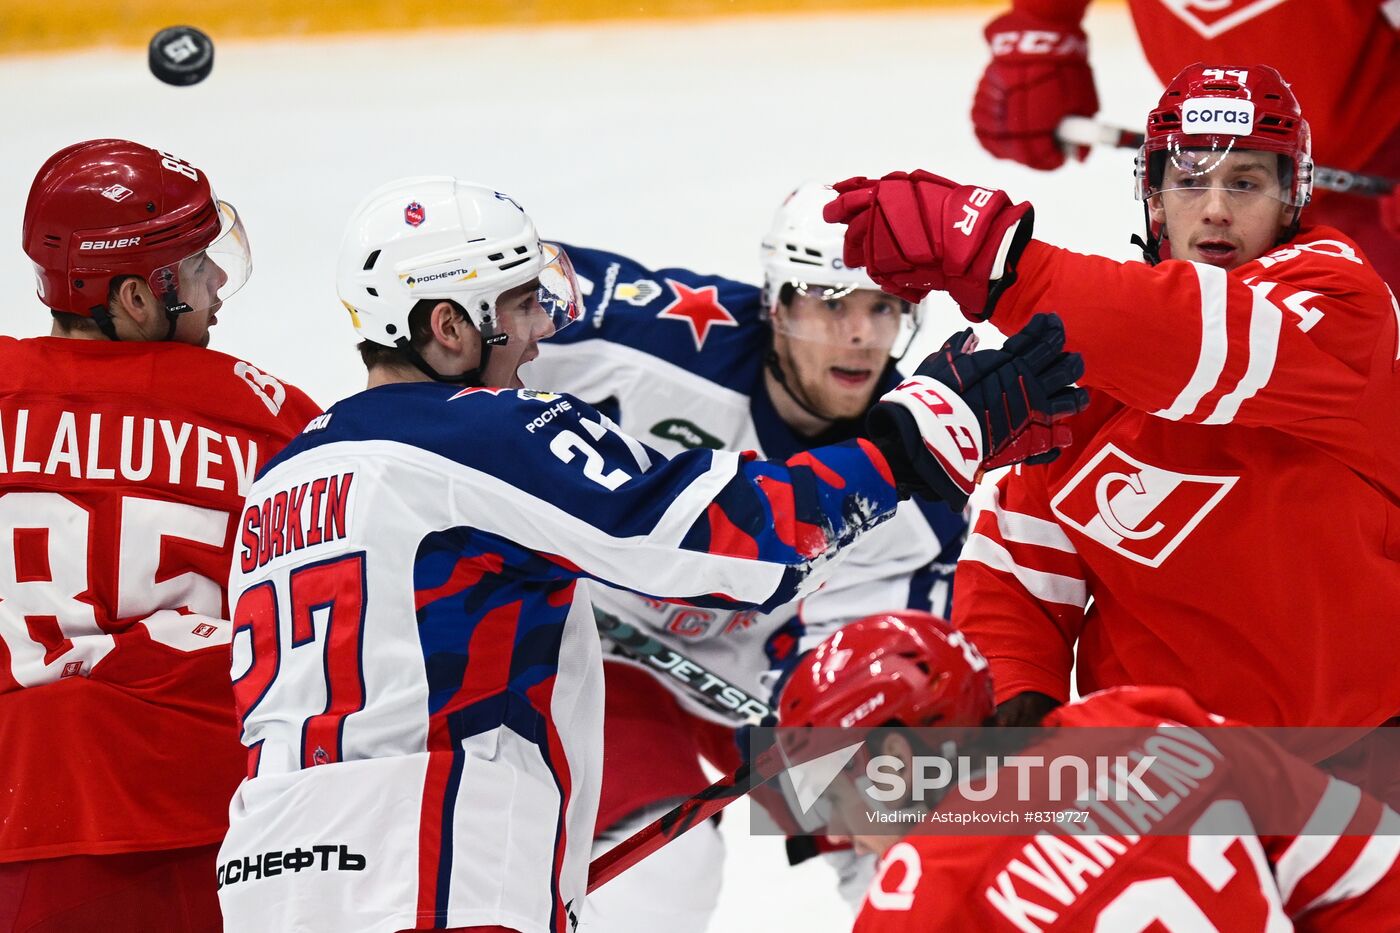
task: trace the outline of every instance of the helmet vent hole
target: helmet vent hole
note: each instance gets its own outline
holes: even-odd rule
[[[522,255],[527,253],[527,247],[523,246],[517,246],[514,251],[518,255]]]
[[[529,262],[528,256],[524,258],[518,259],[510,262],[502,263],[500,267],[502,271],[516,267]]]
[[[378,298],[379,294],[375,288],[366,286],[366,292],[370,295]]]
[[[499,252],[488,255],[488,260],[494,262],[498,262],[504,258],[504,254]]]
[[[363,268],[364,271],[371,271],[374,267],[382,251],[377,249],[370,253],[365,262]]]

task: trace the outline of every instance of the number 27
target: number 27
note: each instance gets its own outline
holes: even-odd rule
[[[243,654],[241,636],[246,630],[247,666],[234,680],[235,705],[245,723],[271,689],[281,667],[282,651],[294,652],[319,644],[325,676],[325,709],[305,719],[302,728],[300,763],[302,768],[342,761],[344,720],[365,706],[366,696],[362,659],[366,596],[365,553],[360,551],[293,569],[287,580],[291,617],[284,644],[277,590],[270,579],[243,592],[233,613],[235,665]],[[256,775],[263,741],[249,745],[249,776]]]

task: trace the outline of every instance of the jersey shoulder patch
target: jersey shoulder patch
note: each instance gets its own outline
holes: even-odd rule
[[[760,289],[753,285],[679,268],[648,269],[620,254],[577,247],[566,247],[574,263],[584,297],[585,313],[579,322],[563,331],[550,343],[574,345],[583,348],[595,340],[622,345],[728,386],[735,362],[765,352],[769,331],[761,313]]]

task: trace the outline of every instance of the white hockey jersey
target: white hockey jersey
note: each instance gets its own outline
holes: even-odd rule
[[[578,274],[586,305],[584,319],[540,347],[540,356],[521,372],[528,385],[578,395],[609,415],[626,431],[669,455],[696,448],[751,450],[764,457],[787,458],[837,437],[851,437],[859,425],[841,425],[833,435],[815,439],[799,436],[776,414],[762,379],[770,340],[769,326],[761,317],[761,293],[755,286],[681,269],[649,270],[618,254],[571,246],[567,248]],[[675,648],[755,696],[766,698],[799,654],[824,640],[841,624],[880,610],[911,607],[949,615],[953,571],[966,533],[965,519],[942,504],[910,500],[899,505],[896,515],[839,557],[839,564],[820,590],[765,614],[743,609],[678,606],[590,584],[596,606],[631,623],[644,625]],[[728,706],[704,704],[694,693],[663,678],[685,709],[721,724],[738,725],[743,721]],[[898,378],[892,371],[887,377],[891,389]]]
[[[836,549],[893,514],[898,499],[884,459],[865,442],[821,448],[790,464],[759,461],[729,452],[698,450],[667,460],[576,399],[544,393],[414,383],[376,388],[342,401],[316,420],[257,478],[240,521],[231,588],[234,610],[233,677],[250,770],[230,805],[231,828],[220,853],[220,899],[229,933],[316,931],[386,933],[419,926],[503,925],[526,933],[567,932],[584,892],[601,772],[601,664],[592,610],[575,585],[589,578],[706,607],[750,604],[771,610],[818,583]]]

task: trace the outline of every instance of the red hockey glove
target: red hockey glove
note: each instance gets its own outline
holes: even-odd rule
[[[839,196],[823,210],[827,222],[848,224],[842,257],[847,266],[862,266],[881,287],[909,301],[919,302],[932,290],[948,291],[971,321],[988,319],[1001,293],[1015,281],[1014,267],[1033,230],[1033,211],[1028,202],[1014,205],[1003,191],[961,185],[919,169],[913,173],[895,172],[874,181],[859,176],[833,185]]]
[[[1056,315],[1037,314],[1025,328],[1007,340],[1002,349],[977,351],[971,328],[956,335],[922,363],[913,375],[882,397],[867,415],[868,436],[886,458],[900,489],[928,499],[939,498],[955,510],[963,508],[982,470],[1024,462],[1041,463],[1053,460],[1072,439],[1066,419],[1088,406],[1088,392],[1072,385],[1085,371],[1080,354],[1063,351],[1065,336],[1062,322]]]
[[[1380,198],[1379,209],[1383,227],[1393,236],[1400,240],[1400,185],[1398,185]]]
[[[974,96],[972,119],[976,136],[988,153],[1045,171],[1057,168],[1065,162],[1065,153],[1055,134],[1061,119],[1070,115],[1093,116],[1100,108],[1087,55],[1087,38],[1077,25],[1056,23],[1014,10],[992,21],[984,31],[993,56],[983,75]],[[1075,147],[1075,154],[1081,162],[1087,155],[1088,147]]]

